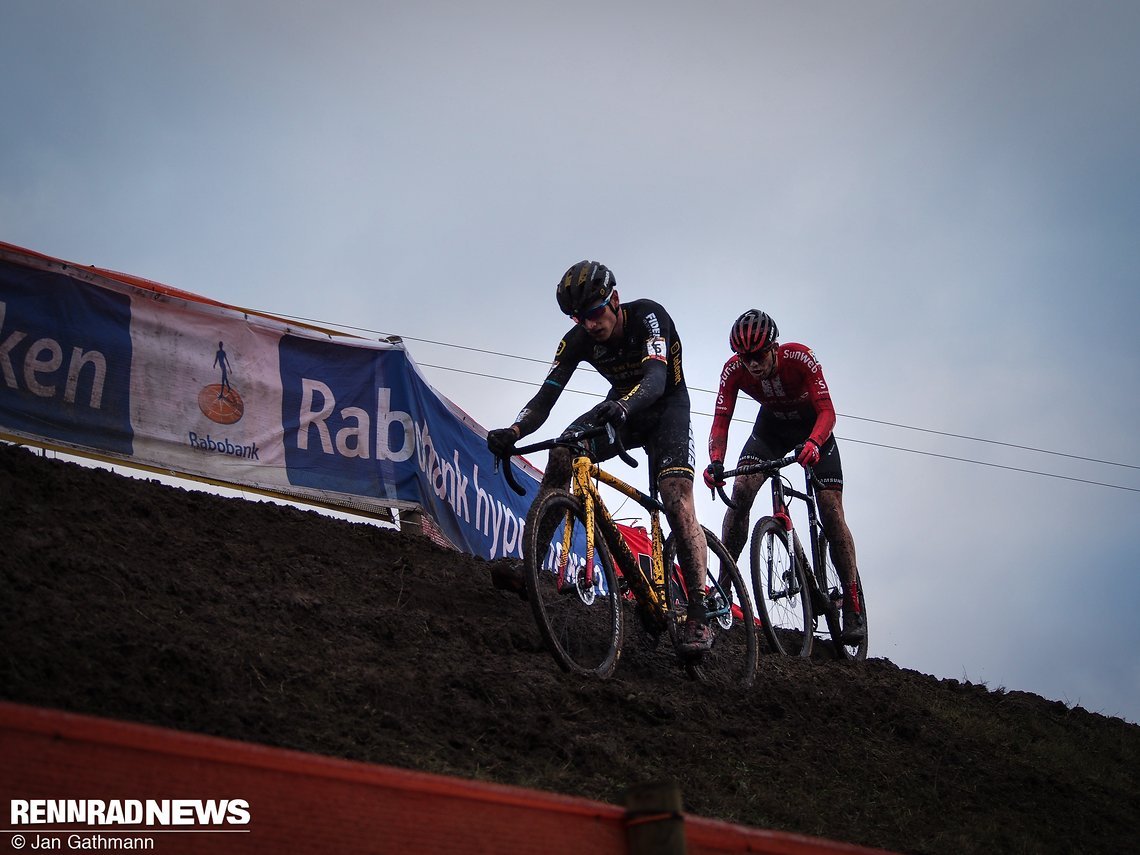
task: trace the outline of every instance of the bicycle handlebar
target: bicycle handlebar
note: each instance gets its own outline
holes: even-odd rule
[[[581,450],[580,442],[605,434],[608,428],[607,424],[565,432],[556,438],[546,440],[520,447],[516,446],[508,456],[495,458],[495,469],[503,463],[502,469],[505,479],[517,495],[525,495],[526,491],[515,478],[509,461],[510,457],[551,449],[557,447],[565,447]],[[615,427],[613,434],[618,457],[629,466],[636,468],[639,463],[626,451],[619,432]]]
[[[742,475],[763,474],[770,477],[775,475],[778,471],[787,466],[797,462],[799,450],[798,447],[793,454],[783,458],[750,463],[723,472],[723,477],[728,478]],[[724,490],[724,484],[716,484],[715,491],[730,509],[734,510],[738,507],[729,497]]]

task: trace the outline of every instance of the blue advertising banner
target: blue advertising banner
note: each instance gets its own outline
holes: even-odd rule
[[[323,490],[402,500],[420,505],[438,524],[448,538],[465,550],[489,558],[521,555],[522,522],[538,484],[519,469],[519,483],[532,485],[527,497],[518,497],[493,468],[494,461],[482,437],[458,419],[421,378],[403,349],[379,349],[285,335],[280,344],[284,453],[290,483]]]
[[[133,433],[130,419],[129,398],[132,357],[129,297],[78,283],[65,275],[26,268],[0,259],[0,423],[13,429],[68,443],[127,454],[131,453]]]
[[[483,429],[427,384],[401,342],[374,342],[241,309],[124,274],[70,264],[0,242],[0,435],[194,478],[322,505],[374,513],[421,508],[456,547],[485,558],[522,557],[522,525],[538,484],[534,468],[514,464],[517,481],[528,488],[527,496],[517,496],[494,466]]]

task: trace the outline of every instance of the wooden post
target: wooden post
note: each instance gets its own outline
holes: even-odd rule
[[[630,855],[686,855],[687,850],[682,809],[682,799],[680,787],[674,781],[639,785],[629,789],[626,794],[626,813],[625,818]]]

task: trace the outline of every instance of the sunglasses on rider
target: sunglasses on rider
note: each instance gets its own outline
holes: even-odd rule
[[[774,350],[774,345],[770,345],[758,351],[743,353],[739,354],[740,359],[747,363],[757,364],[762,362],[770,352]]]
[[[578,313],[571,316],[572,320],[577,324],[581,324],[587,321],[594,321],[601,317],[610,302],[610,298],[608,297],[597,305],[583,312]]]

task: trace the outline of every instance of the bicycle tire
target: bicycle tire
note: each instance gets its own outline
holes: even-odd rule
[[[623,635],[621,596],[612,558],[599,526],[595,522],[595,584],[592,590],[580,591],[576,583],[578,568],[572,559],[568,564],[565,583],[559,588],[556,559],[563,553],[561,546],[566,524],[572,527],[572,542],[585,543],[585,515],[580,501],[567,491],[556,488],[538,499],[528,514],[524,537],[525,586],[534,617],[546,646],[564,671],[606,679],[613,673],[620,655]],[[540,543],[543,531],[551,533]],[[597,585],[599,579],[604,583],[604,590]]]
[[[756,612],[761,624],[762,634],[769,652],[774,654],[807,657],[811,655],[814,637],[812,629],[814,617],[806,574],[807,565],[799,549],[798,560],[793,562],[786,529],[781,521],[767,515],[756,522],[750,541],[750,562],[752,587]]]
[[[707,545],[707,574],[706,597],[713,636],[713,648],[696,658],[679,652],[679,658],[690,677],[717,688],[750,688],[755,681],[759,651],[754,610],[743,579],[735,562],[719,538],[707,528],[702,526]],[[672,532],[666,541],[663,551],[666,566],[672,568],[669,578],[669,596],[675,620],[670,621],[670,633],[676,646],[680,629],[685,617],[687,598],[683,591],[678,591],[680,573],[676,566],[676,541]]]
[[[821,590],[836,607],[828,612],[828,628],[838,658],[843,658],[861,661],[866,659],[869,646],[869,637],[865,599],[861,580],[857,571],[856,575],[860,607],[864,622],[864,633],[859,643],[855,644],[844,643],[842,639],[842,625],[839,617],[842,607],[843,585],[837,569],[831,559],[829,545],[825,536],[820,532],[819,541],[821,572],[817,574]]]

